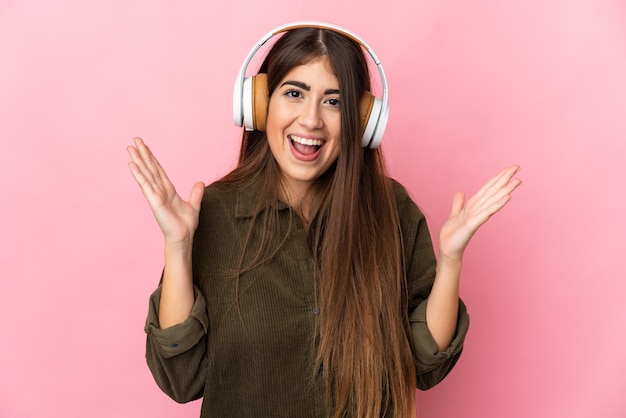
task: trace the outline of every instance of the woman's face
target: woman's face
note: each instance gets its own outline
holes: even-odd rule
[[[307,64],[293,67],[279,83],[270,98],[266,130],[270,148],[279,166],[288,195],[298,198],[321,175],[336,161],[340,151],[340,96],[338,79],[330,70],[326,59],[320,58]]]

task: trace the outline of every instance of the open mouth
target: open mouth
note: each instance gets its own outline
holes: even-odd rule
[[[305,156],[313,155],[318,152],[325,142],[319,139],[304,138],[294,135],[288,135],[288,138],[291,142],[293,148],[299,153]]]

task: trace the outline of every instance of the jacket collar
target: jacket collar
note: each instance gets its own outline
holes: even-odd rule
[[[236,218],[251,218],[259,214],[269,207],[267,206],[257,207],[257,203],[260,196],[260,190],[252,188],[236,192],[235,215]],[[279,200],[277,206],[277,210],[281,211],[290,209],[290,206],[284,202]]]

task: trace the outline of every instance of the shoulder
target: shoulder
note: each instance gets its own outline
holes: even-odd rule
[[[236,190],[229,186],[219,182],[215,182],[206,186],[204,195],[203,200],[206,200],[207,202],[214,201],[220,201],[232,199],[236,198]]]
[[[208,210],[217,211],[223,215],[233,215],[237,218],[247,218],[254,215],[259,192],[255,189],[249,188],[240,188],[227,183],[217,181],[207,186],[202,200],[201,215]]]
[[[409,193],[404,185],[403,186],[400,182],[393,178],[388,178],[391,183],[394,194],[398,202],[403,201],[407,199],[411,200]]]
[[[209,214],[219,216],[223,216],[229,214],[234,214],[236,210],[239,193],[235,190],[218,183],[212,183],[205,187],[204,193],[201,205],[200,217],[209,216]]]
[[[421,220],[424,216],[421,210],[411,196],[406,187],[396,180],[392,178],[390,178],[391,183],[397,206],[399,215],[401,220],[408,218],[412,218],[416,220]]]
[[[202,207],[211,207],[232,206],[236,200],[236,193],[234,190],[230,190],[217,184],[218,183],[212,183],[205,187],[205,189],[202,201]]]

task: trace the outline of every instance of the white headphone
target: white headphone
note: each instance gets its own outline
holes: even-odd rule
[[[235,81],[233,100],[233,120],[236,126],[244,126],[246,130],[265,130],[267,108],[269,97],[266,75],[262,74],[246,78],[245,74],[248,66],[256,52],[271,38],[280,33],[303,27],[310,27],[331,30],[351,38],[363,47],[370,55],[378,70],[382,84],[382,97],[378,98],[366,91],[361,101],[361,117],[363,121],[363,127],[362,147],[377,148],[380,144],[387,124],[389,112],[388,85],[382,65],[373,51],[367,44],[352,32],[331,24],[311,21],[301,21],[279,26],[260,39],[247,56]]]

